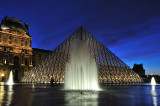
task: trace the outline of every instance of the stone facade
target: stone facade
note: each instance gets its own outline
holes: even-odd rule
[[[0,81],[7,81],[10,72],[12,69],[14,76],[14,81],[17,82],[19,81],[21,77],[25,74],[33,67],[32,64],[32,57],[31,36],[29,36],[28,29],[28,23],[25,23],[25,26],[22,25],[21,21],[14,18],[11,18],[7,16],[2,20],[2,22],[0,26]]]
[[[29,36],[28,27],[28,22],[25,22],[24,26],[23,24],[22,26],[21,20],[17,20],[17,19],[6,16],[2,21],[0,25],[0,82],[5,82],[8,80],[9,74],[11,70],[13,71],[14,79],[15,82],[19,82],[22,77],[30,70],[35,66],[41,62],[51,51],[47,50],[40,49],[31,47],[31,42],[32,38],[33,37]]]

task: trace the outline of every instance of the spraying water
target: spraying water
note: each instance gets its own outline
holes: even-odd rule
[[[65,89],[72,90],[99,90],[98,77],[97,67],[96,63],[94,59],[91,59],[90,54],[88,48],[84,42],[80,41],[74,41],[72,46],[71,61],[66,64],[65,71]]]
[[[7,84],[8,85],[13,85],[14,84],[13,81],[13,74],[11,70],[10,73],[9,78]]]
[[[154,77],[152,77],[151,81],[151,85],[156,85],[156,82]]]

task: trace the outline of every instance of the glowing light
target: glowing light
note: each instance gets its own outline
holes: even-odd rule
[[[151,85],[156,85],[156,82],[154,77],[152,77],[151,81]]]
[[[1,75],[2,77],[5,76],[3,73]]]
[[[14,84],[13,81],[13,74],[11,70],[10,73],[9,78],[7,84],[8,85],[13,85]]]
[[[6,58],[4,61],[4,64],[6,64]]]
[[[92,85],[93,90],[100,90],[99,86],[95,83]]]
[[[7,27],[2,27],[2,30],[6,30],[10,28]]]
[[[33,90],[35,87],[35,85],[33,83],[32,86]]]

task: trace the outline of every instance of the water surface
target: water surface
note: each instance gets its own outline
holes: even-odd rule
[[[102,90],[100,91],[93,91],[87,92],[73,91],[75,92],[60,90],[63,89],[63,85],[59,86],[55,86],[51,87],[50,85],[46,85],[26,84],[16,84],[12,86],[8,86],[1,83],[0,88],[0,105],[23,106],[54,106],[52,105],[59,106],[109,106],[159,106],[160,104],[160,86],[152,86],[144,84],[142,85],[113,85],[105,85],[101,86]]]

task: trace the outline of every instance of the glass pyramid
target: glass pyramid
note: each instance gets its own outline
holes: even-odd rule
[[[91,56],[91,58],[94,58],[96,62],[98,67],[99,81],[101,83],[132,83],[143,82],[142,78],[132,70],[120,59],[113,53],[94,37],[87,31],[82,27],[81,27],[78,29],[69,37],[56,48],[54,49],[52,53],[45,58],[41,63],[36,66],[31,70],[23,77],[22,76],[21,82],[34,83],[49,83],[51,79],[52,78],[53,78],[55,82],[64,82],[65,67],[66,63],[66,62],[70,61],[70,55],[72,47],[71,47],[73,40],[82,40],[87,43]]]

